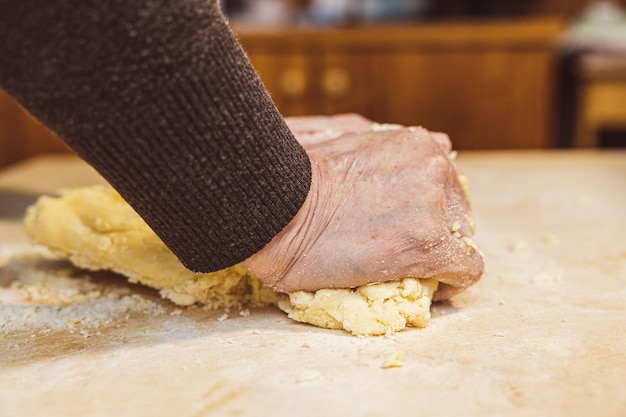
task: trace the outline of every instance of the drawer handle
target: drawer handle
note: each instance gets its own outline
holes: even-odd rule
[[[307,82],[306,77],[303,70],[296,68],[291,68],[283,72],[280,78],[279,83],[281,92],[286,96],[297,97],[304,95],[307,86]]]
[[[322,81],[324,92],[325,90],[326,95],[333,97],[338,97],[346,94],[350,90],[352,83],[351,77],[348,71],[339,67],[337,67],[328,69],[325,73]]]

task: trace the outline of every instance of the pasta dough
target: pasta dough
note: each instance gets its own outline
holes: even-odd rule
[[[353,289],[323,289],[314,293],[302,291],[286,294],[275,293],[239,264],[214,273],[195,274],[187,270],[164,244],[113,188],[99,185],[90,187],[62,190],[58,197],[43,196],[27,210],[24,221],[25,228],[32,242],[44,245],[53,252],[68,259],[79,267],[95,270],[111,270],[124,275],[132,282],[136,282],[158,289],[163,297],[179,305],[202,304],[210,308],[231,308],[246,305],[255,306],[276,305],[295,320],[331,329],[343,329],[355,335],[380,335],[402,330],[408,325],[422,327],[429,323],[431,298],[437,287],[436,280],[408,278],[399,281],[369,285]]]

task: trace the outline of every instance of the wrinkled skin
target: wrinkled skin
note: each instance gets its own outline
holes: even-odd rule
[[[434,299],[446,299],[476,282],[483,274],[483,261],[479,252],[460,237],[471,235],[469,202],[459,182],[456,170],[448,155],[451,145],[447,135],[430,132],[422,128],[405,128],[393,125],[389,130],[372,130],[372,122],[357,115],[344,115],[332,117],[302,118],[287,119],[289,126],[305,148],[312,162],[313,178],[311,189],[303,206],[287,227],[259,252],[245,261],[244,265],[276,291],[291,292],[298,290],[314,291],[323,288],[347,288],[408,277],[435,278],[441,283]]]

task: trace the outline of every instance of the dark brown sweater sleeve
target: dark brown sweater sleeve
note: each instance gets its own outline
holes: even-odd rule
[[[310,161],[285,124],[230,30],[215,1],[198,0],[58,0],[47,2],[32,0],[0,0],[0,85],[36,117],[53,130],[111,183],[189,269],[198,272],[214,271],[241,262],[267,244],[295,215],[305,200],[311,181]]]

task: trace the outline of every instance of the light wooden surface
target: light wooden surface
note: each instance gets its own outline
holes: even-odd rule
[[[486,255],[487,272],[481,282],[449,303],[434,306],[432,323],[426,329],[409,329],[392,337],[359,338],[292,322],[274,309],[253,309],[247,318],[232,312],[226,321],[217,320],[224,313],[190,309],[180,312],[155,294],[113,279],[108,285],[128,291],[163,308],[165,314],[153,316],[131,311],[97,333],[83,334],[61,330],[43,332],[32,326],[6,332],[0,325],[0,413],[3,417],[52,415],[75,416],[122,416],[161,415],[187,417],[214,415],[253,416],[391,416],[422,415],[457,416],[592,416],[619,417],[626,413],[626,152],[573,151],[569,152],[461,152],[458,163],[471,182],[477,230],[476,241]],[[72,158],[46,158],[35,160],[0,173],[0,254],[7,256],[26,241],[18,224],[23,208],[38,195],[60,187],[85,185],[101,180],[81,162]],[[9,281],[20,281],[19,272],[7,278],[7,267],[0,267],[1,295],[12,291]],[[403,367],[382,368],[386,359],[402,351]],[[23,308],[26,315],[34,305],[4,303],[1,308]]]

